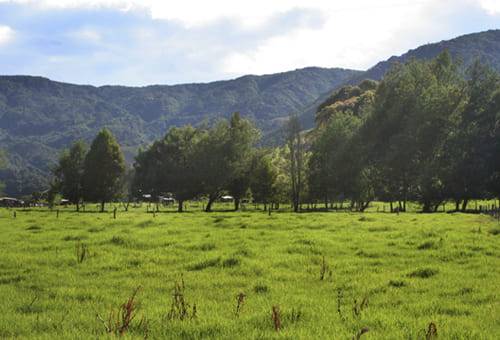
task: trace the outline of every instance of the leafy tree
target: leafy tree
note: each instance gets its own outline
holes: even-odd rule
[[[135,187],[142,192],[152,194],[156,196],[163,194],[172,193],[178,202],[178,211],[182,212],[185,201],[193,198],[200,193],[201,188],[200,173],[196,167],[195,156],[196,149],[204,132],[190,126],[186,126],[181,128],[174,128],[170,129],[163,139],[154,143],[146,151],[139,153],[134,164],[135,172]]]
[[[464,94],[467,98],[464,108],[460,116],[460,120],[448,141],[448,159],[447,163],[448,175],[445,182],[448,189],[448,195],[455,200],[457,211],[462,201],[461,211],[465,211],[470,199],[483,197],[488,188],[489,175],[492,171],[489,161],[494,152],[492,148],[494,144],[492,131],[495,127],[495,113],[490,108],[495,92],[500,83],[500,77],[489,68],[477,61],[467,71],[468,79],[465,87]]]
[[[196,167],[200,174],[202,192],[208,196],[208,201],[205,211],[210,212],[214,201],[220,197],[225,190],[230,190],[236,198],[236,208],[238,208],[239,200],[249,187],[248,174],[248,170],[252,147],[255,142],[258,135],[252,124],[247,119],[242,119],[238,113],[234,113],[229,122],[224,120],[220,121],[212,127],[204,132],[197,148],[195,157]]]
[[[486,115],[491,118],[491,128],[489,136],[491,136],[491,142],[487,145],[491,146],[488,151],[488,167],[490,170],[488,186],[490,193],[499,200],[499,207],[500,205],[500,130],[500,86],[497,86],[496,90],[493,94],[487,109],[486,111]]]
[[[386,76],[377,89],[373,113],[364,125],[362,133],[363,139],[369,146],[370,163],[377,166],[377,173],[383,173],[388,179],[389,184],[384,187],[393,191],[391,196],[398,200],[403,211],[410,196],[422,203],[424,212],[435,210],[446,197],[446,189],[444,185],[446,144],[449,135],[455,128],[464,102],[463,85],[456,66],[446,51],[431,62],[422,62],[412,61],[407,64],[397,66]]]
[[[363,211],[374,197],[374,193],[371,184],[372,173],[366,168],[365,155],[358,136],[358,132],[362,122],[361,118],[351,114],[344,113],[333,116],[327,126],[323,128],[311,147],[312,153],[308,168],[309,172],[309,186],[313,197],[324,200],[326,209],[329,201],[334,199],[338,200],[351,199],[351,207]]]
[[[210,212],[213,204],[222,194],[226,187],[230,178],[231,172],[229,160],[228,129],[227,121],[219,121],[216,125],[209,129],[203,131],[200,141],[197,146],[195,152],[195,166],[199,175],[200,185],[200,191],[208,196],[208,201],[204,211]]]
[[[103,212],[105,203],[117,197],[120,193],[121,178],[125,172],[125,166],[124,157],[119,145],[109,130],[103,129],[98,134],[93,141],[84,161],[84,175],[83,180],[84,196],[86,200],[101,202],[101,212]]]
[[[259,137],[259,132],[248,119],[242,119],[239,113],[235,112],[231,117],[229,125],[228,147],[230,156],[229,160],[230,164],[230,179],[227,188],[229,192],[234,198],[235,210],[239,210],[241,198],[245,196],[250,186],[250,177],[253,148]]]
[[[303,184],[305,168],[305,149],[300,122],[297,116],[291,116],[286,126],[287,142],[287,146],[289,150],[289,157],[288,161],[291,184],[291,194],[292,204],[294,212],[299,212],[301,201],[301,196],[303,189]]]
[[[5,153],[1,148],[0,151],[0,170],[4,169],[7,165],[7,159]],[[1,194],[4,188],[4,183],[0,181],[0,194]]]
[[[76,205],[76,210],[79,211],[81,201],[83,197],[83,184],[84,164],[87,148],[83,141],[76,141],[70,149],[63,152],[59,158],[59,162],[54,172],[55,177],[54,184],[54,188],[62,194],[64,198],[68,199],[72,203]]]
[[[266,150],[262,150],[254,154],[252,158],[250,181],[250,186],[254,202],[265,204],[265,209],[267,209],[268,204],[277,200],[276,193],[277,195],[277,186],[276,188],[278,173],[276,167],[273,166],[272,161],[272,154]]]

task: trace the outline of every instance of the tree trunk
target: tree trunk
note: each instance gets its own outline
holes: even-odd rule
[[[207,205],[205,209],[205,212],[211,212],[212,210],[211,211],[212,207],[213,202],[214,204],[215,198],[213,197],[209,197],[209,199]]]
[[[240,200],[239,198],[235,198],[234,201],[234,206],[235,204],[234,210],[237,211],[239,210],[240,206]]]
[[[466,211],[468,203],[468,199],[464,199],[462,205],[461,211],[464,212]]]
[[[431,202],[429,201],[424,201],[423,207],[422,210],[424,213],[428,213],[431,212]]]
[[[76,212],[79,212],[80,210],[79,200],[78,202],[77,200],[76,205]]]
[[[101,201],[101,208],[100,212],[104,212],[105,202],[106,201]]]
[[[178,212],[183,212],[183,203],[185,203],[181,200],[179,200],[178,203]]]
[[[368,207],[370,203],[370,201],[368,201],[364,203],[360,201],[359,204],[359,210],[360,212],[364,212]]]
[[[460,209],[460,204],[461,200],[460,199],[456,199],[455,202],[455,210],[457,213]]]
[[[393,207],[393,203],[394,202],[390,201],[390,211],[392,214],[394,210]]]

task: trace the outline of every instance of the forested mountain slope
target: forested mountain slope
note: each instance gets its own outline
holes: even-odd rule
[[[454,59],[460,60],[464,69],[477,59],[500,72],[500,30],[491,30],[483,32],[470,34],[458,37],[454,39],[424,45],[411,50],[400,56],[394,56],[385,61],[380,62],[365,72],[356,75],[345,83],[348,84],[358,84],[365,79],[380,80],[385,74],[394,64],[407,62],[413,58],[421,60],[429,60],[435,57],[444,50],[448,50]],[[313,127],[316,110],[338,87],[338,86],[323,94],[312,103],[298,111],[302,122],[306,129]]]
[[[8,169],[0,171],[0,180],[6,182],[6,192],[11,195],[27,194],[46,187],[49,173],[61,150],[77,139],[91,140],[102,127],[108,127],[116,136],[125,152],[127,159],[131,161],[138,148],[163,135],[171,126],[209,122],[221,117],[228,117],[233,111],[240,111],[243,116],[253,119],[264,135],[264,144],[280,144],[280,127],[290,113],[297,113],[306,129],[313,127],[317,107],[342,85],[359,83],[364,79],[380,80],[391,66],[412,59],[431,59],[446,48],[453,57],[462,60],[463,69],[477,58],[500,72],[500,29],[461,36],[451,40],[425,45],[379,63],[365,72],[342,69],[307,68],[283,73],[260,76],[246,76],[231,80],[201,84],[157,85],[142,87],[109,86],[97,87],[61,83],[38,77],[22,76],[10,76],[0,77],[0,148],[6,149],[10,163]]]
[[[139,147],[164,134],[171,125],[196,124],[227,116],[235,111],[240,111],[244,116],[252,118],[263,131],[271,131],[292,112],[309,103],[329,89],[338,86],[361,72],[352,70],[316,68],[312,67],[283,73],[260,76],[245,76],[232,80],[201,84],[161,85],[141,87],[108,86],[98,87],[66,84],[39,77],[21,76],[0,76],[0,147],[6,149],[9,159],[9,168],[0,172],[0,180],[6,182],[6,192],[11,195],[27,194],[46,186],[48,175],[62,148],[68,147],[73,140],[80,139],[90,141],[102,127],[107,127],[116,135],[130,162]]]

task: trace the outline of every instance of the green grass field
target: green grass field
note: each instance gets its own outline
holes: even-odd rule
[[[116,314],[137,288],[135,317],[128,328],[122,330],[125,338],[223,338],[351,339],[365,327],[362,339],[425,339],[430,322],[436,325],[438,339],[497,339],[500,333],[500,300],[498,295],[500,283],[500,226],[496,220],[484,215],[452,214],[324,213],[274,213],[270,216],[262,212],[228,212],[146,213],[144,206],[127,212],[119,211],[115,220],[110,213],[76,213],[67,208],[58,215],[47,210],[18,211],[0,209],[0,297],[3,306],[0,318],[0,338],[83,339],[115,336],[106,329],[111,310]],[[185,287],[176,295],[180,309],[172,309],[174,285],[183,281]],[[189,305],[183,314],[182,299]],[[88,251],[86,257],[80,253],[85,245]],[[272,319],[273,305],[279,309]],[[280,331],[275,330],[275,323],[280,323]],[[197,312],[192,318],[194,304]]]

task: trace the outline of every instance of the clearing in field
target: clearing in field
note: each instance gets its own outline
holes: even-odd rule
[[[0,248],[0,297],[4,306],[0,322],[0,337],[73,338],[105,337],[112,334],[135,338],[236,338],[351,339],[430,339],[436,336],[445,339],[494,339],[500,332],[500,314],[498,292],[500,277],[499,223],[487,216],[462,214],[308,213],[275,213],[271,216],[261,212],[215,213],[209,214],[200,212],[147,214],[143,209],[133,209],[112,219],[112,214],[61,212],[57,218],[55,211],[18,211],[14,219],[12,210],[0,210]]]

